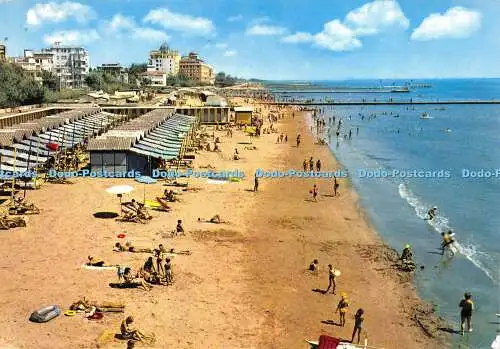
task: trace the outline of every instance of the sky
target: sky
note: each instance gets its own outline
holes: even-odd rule
[[[65,45],[78,45],[88,49],[92,67],[108,62],[126,64],[147,62],[149,50],[158,48],[164,41],[185,55],[193,50],[217,70],[241,77],[275,80],[329,80],[383,78],[428,78],[500,77],[500,20],[500,0],[232,0],[66,0],[62,1],[12,0],[0,0],[0,40],[7,44],[7,55],[12,56],[22,55],[24,49],[39,49],[50,46],[57,41]]]

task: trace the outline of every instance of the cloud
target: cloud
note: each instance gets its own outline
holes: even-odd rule
[[[261,24],[257,24],[250,27],[246,30],[246,34],[248,35],[261,36],[266,36],[281,35],[285,33],[287,29],[279,26],[265,25]]]
[[[375,1],[367,3],[362,6],[351,11],[345,16],[344,24],[353,30],[355,34],[359,36],[366,35],[374,35],[390,27],[394,27],[398,26],[405,29],[409,28],[409,22],[402,10],[397,1],[393,0],[375,0]]]
[[[353,50],[362,46],[362,44],[360,40],[356,38],[355,33],[349,28],[343,24],[338,20],[335,20],[325,23],[323,31],[315,35],[313,39],[316,45],[327,49],[333,51],[348,51]]]
[[[110,31],[114,32],[118,32],[122,30],[132,29],[136,27],[136,24],[133,18],[124,16],[119,13],[115,14],[109,22],[107,26]]]
[[[95,17],[95,14],[91,7],[80,3],[67,1],[60,3],[53,2],[45,3],[37,3],[26,12],[26,21],[29,26],[38,26],[46,22],[58,23],[66,20],[72,18],[81,23],[84,23]]]
[[[283,37],[281,41],[287,43],[302,43],[311,42],[314,40],[314,36],[312,34],[305,32],[297,32],[297,33],[284,37]]]
[[[215,47],[219,49],[224,49],[228,47],[228,44],[226,43],[217,43],[216,42]]]
[[[8,3],[14,1],[12,0],[0,0],[0,4],[4,3]]]
[[[198,17],[170,12],[167,8],[158,8],[150,11],[143,20],[146,22],[157,24],[167,29],[170,29],[186,33],[201,36],[211,34],[215,31],[215,27],[212,21],[202,17]]]
[[[241,21],[243,18],[244,17],[240,14],[237,15],[228,17],[227,20],[227,21],[232,22]]]
[[[411,36],[412,40],[424,41],[428,40],[448,38],[465,38],[470,36],[480,28],[481,24],[481,13],[461,7],[454,7],[447,10],[444,14],[434,13],[425,18],[422,22],[413,32]]]
[[[362,44],[353,31],[338,20],[333,20],[324,24],[324,30],[314,35],[306,32],[299,32],[282,38],[281,42],[290,43],[312,43],[317,46],[333,51],[348,51],[360,48]]]
[[[226,51],[225,51],[223,55],[227,57],[237,56],[235,55],[237,55],[237,51],[233,50],[228,50]]]
[[[100,38],[96,30],[81,30],[83,31],[75,30],[70,30],[66,31],[60,31],[54,32],[43,37],[43,41],[48,45],[52,45],[56,42],[60,42],[64,45],[78,45],[87,44],[97,40]]]
[[[153,42],[159,42],[168,41],[171,37],[164,32],[159,30],[158,30],[150,28],[140,27],[132,29],[132,37],[136,39],[140,39]]]

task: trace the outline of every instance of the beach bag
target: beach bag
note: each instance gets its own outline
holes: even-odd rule
[[[52,305],[40,309],[32,313],[29,319],[30,321],[38,323],[42,323],[47,322],[60,315],[62,313],[61,312],[60,308],[56,305]]]

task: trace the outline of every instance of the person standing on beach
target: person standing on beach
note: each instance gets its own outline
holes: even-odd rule
[[[284,138],[285,143],[287,143],[287,140],[288,138],[286,134]]]
[[[322,293],[327,294],[330,288],[332,287],[332,294],[335,294],[336,285],[335,278],[335,270],[334,270],[332,265],[330,264],[328,265],[329,269],[329,284],[327,288],[327,289]]]
[[[344,292],[342,292],[341,295],[341,299],[339,302],[336,310],[335,313],[339,312],[340,318],[339,317],[340,322],[340,326],[343,327],[345,326],[345,316],[347,311],[348,305],[349,307],[347,296],[348,295]]]
[[[337,196],[337,191],[339,187],[339,185],[337,181],[337,179],[334,175],[334,196]]]
[[[316,163],[316,171],[319,172],[321,171],[321,162],[319,158]]]
[[[362,324],[364,320],[363,316],[364,312],[364,310],[360,308],[356,313],[354,319],[355,317],[355,323],[352,335],[351,343],[353,343],[355,335],[356,335],[357,332],[357,342],[359,345],[360,339],[362,328]]]
[[[317,201],[318,192],[318,188],[316,184],[314,184],[313,189],[309,192],[311,193],[313,197],[313,201]]]
[[[256,171],[254,178],[254,192],[257,192],[258,190],[259,182],[257,174],[257,173]]]
[[[309,164],[309,169],[310,171],[314,171],[314,164],[313,157],[310,157]]]
[[[303,169],[305,173],[307,170],[307,159],[304,159],[303,164]]]
[[[465,322],[467,322],[467,326],[468,332],[472,332],[471,316],[474,309],[474,303],[473,303],[471,294],[467,292],[467,293],[464,294],[464,299],[460,300],[459,306],[461,309],[461,314],[460,312],[461,319],[461,323],[460,327],[461,335],[465,334],[464,333],[465,326]]]
[[[300,134],[298,134],[296,140],[297,147],[299,147],[301,140]]]

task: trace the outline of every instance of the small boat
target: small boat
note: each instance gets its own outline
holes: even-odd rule
[[[432,117],[430,117],[428,113],[424,112],[421,116],[420,118],[423,119],[432,119]]]

